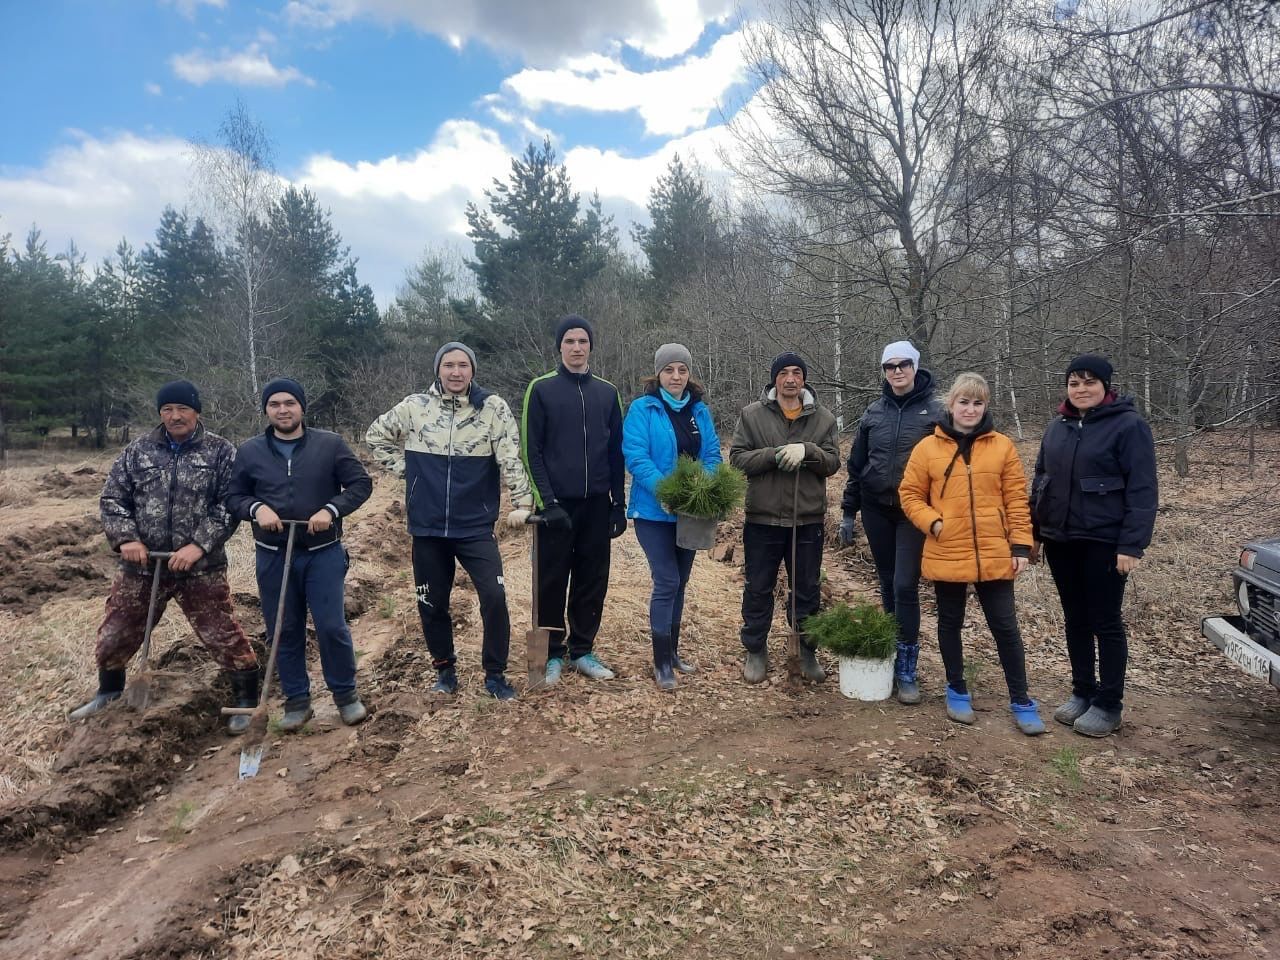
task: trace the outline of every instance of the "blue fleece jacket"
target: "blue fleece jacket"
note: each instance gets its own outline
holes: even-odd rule
[[[656,394],[648,393],[636,398],[631,404],[624,420],[622,446],[627,469],[633,477],[627,517],[655,521],[675,522],[675,515],[666,511],[656,499],[656,489],[660,480],[674,469],[677,459],[677,438],[663,401]],[[691,411],[701,437],[699,459],[709,472],[722,462],[720,443],[709,408],[701,399],[696,399],[685,409]]]

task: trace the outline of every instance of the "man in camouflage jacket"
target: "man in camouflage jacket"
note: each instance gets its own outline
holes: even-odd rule
[[[223,505],[232,470],[235,449],[229,441],[208,431],[200,420],[201,402],[197,388],[186,380],[163,385],[156,396],[161,425],[129,445],[115,461],[100,496],[100,511],[107,541],[122,559],[95,642],[100,685],[94,698],[70,714],[73,721],[94,715],[124,690],[126,665],[143,641],[151,588],[150,551],[171,553],[161,577],[154,618],[158,621],[170,599],[176,599],[195,631],[220,667],[228,671],[238,706],[256,706],[259,675],[257,659],[243,631],[234,618],[226,571],[225,543],[237,525]],[[232,717],[227,726],[231,733],[243,732],[248,718]]]
[[[507,402],[474,383],[475,353],[463,343],[445,343],[435,355],[436,379],[426,393],[410,395],[372,424],[365,437],[378,462],[406,482],[406,512],[413,541],[412,556],[418,607],[424,635],[438,675],[433,693],[453,694],[457,689],[456,659],[449,606],[456,561],[462,565],[476,587],[483,625],[482,659],[487,693],[501,700],[515,696],[505,677],[511,628],[501,561],[493,528],[498,516],[500,495],[499,474],[506,483],[515,508],[507,517],[513,527],[522,527],[532,510],[533,496],[520,459],[518,428]]]

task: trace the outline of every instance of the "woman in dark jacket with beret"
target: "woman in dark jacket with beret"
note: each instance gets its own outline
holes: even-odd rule
[[[1127,576],[1138,566],[1152,535],[1158,499],[1154,443],[1151,430],[1128,397],[1119,397],[1111,390],[1112,366],[1105,357],[1087,353],[1071,361],[1066,376],[1066,397],[1044,434],[1035,468],[1032,512],[1037,544],[1041,544],[1063,606],[1067,647],[1072,673],[1072,697],[1055,711],[1054,718],[1087,736],[1104,737],[1120,728],[1128,651],[1122,605]]]

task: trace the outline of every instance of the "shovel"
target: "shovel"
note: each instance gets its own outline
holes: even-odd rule
[[[538,531],[534,530],[532,540],[532,571],[531,590],[532,594],[531,627],[526,633],[526,653],[527,681],[526,692],[535,692],[546,688],[546,666],[549,653],[549,643],[553,628],[539,626],[539,582]],[[536,514],[531,514],[526,522],[530,524],[545,524],[544,518]]]
[[[257,708],[225,707],[220,711],[223,716],[238,715],[251,715],[250,725],[243,735],[237,779],[243,780],[256,776],[259,771],[265,748],[268,720],[268,697],[271,680],[274,674],[280,637],[282,632],[285,604],[294,547],[295,534],[299,526],[306,526],[308,521],[282,520],[289,527],[288,532],[281,584],[268,660],[261,685],[259,701]]]
[[[154,562],[154,566],[148,611],[142,644],[139,668],[124,694],[124,701],[131,708],[140,712],[144,712],[149,704],[152,673],[149,668],[149,655],[150,641],[154,626],[161,574],[170,552],[148,551],[148,559]]]
[[[802,680],[802,672],[800,662],[800,629],[797,619],[796,607],[797,539],[798,496],[800,480],[800,470],[796,469],[795,474],[791,520],[791,560],[789,576],[790,630],[787,641],[786,672],[789,685],[793,688],[800,687]]]

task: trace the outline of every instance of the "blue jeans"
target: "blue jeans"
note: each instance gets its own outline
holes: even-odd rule
[[[312,551],[295,548],[284,606],[284,619],[277,656],[277,671],[285,701],[307,698],[311,692],[306,663],[306,623],[308,608],[313,619],[325,683],[339,705],[356,700],[356,668],[352,638],[345,620],[344,601],[344,581],[349,562],[345,548],[338,542]],[[268,636],[273,634],[283,571],[284,550],[272,551],[259,546],[256,551],[256,573]]]
[[[863,525],[877,570],[883,609],[897,618],[899,642],[918,645],[920,617],[919,584],[925,535],[909,522],[900,507],[883,506],[873,502],[862,504]]]
[[[676,546],[676,523],[638,519],[634,520],[635,534],[646,556],[650,567],[653,585],[650,601],[650,620],[652,633],[670,637],[681,623],[686,589],[696,552]]]

